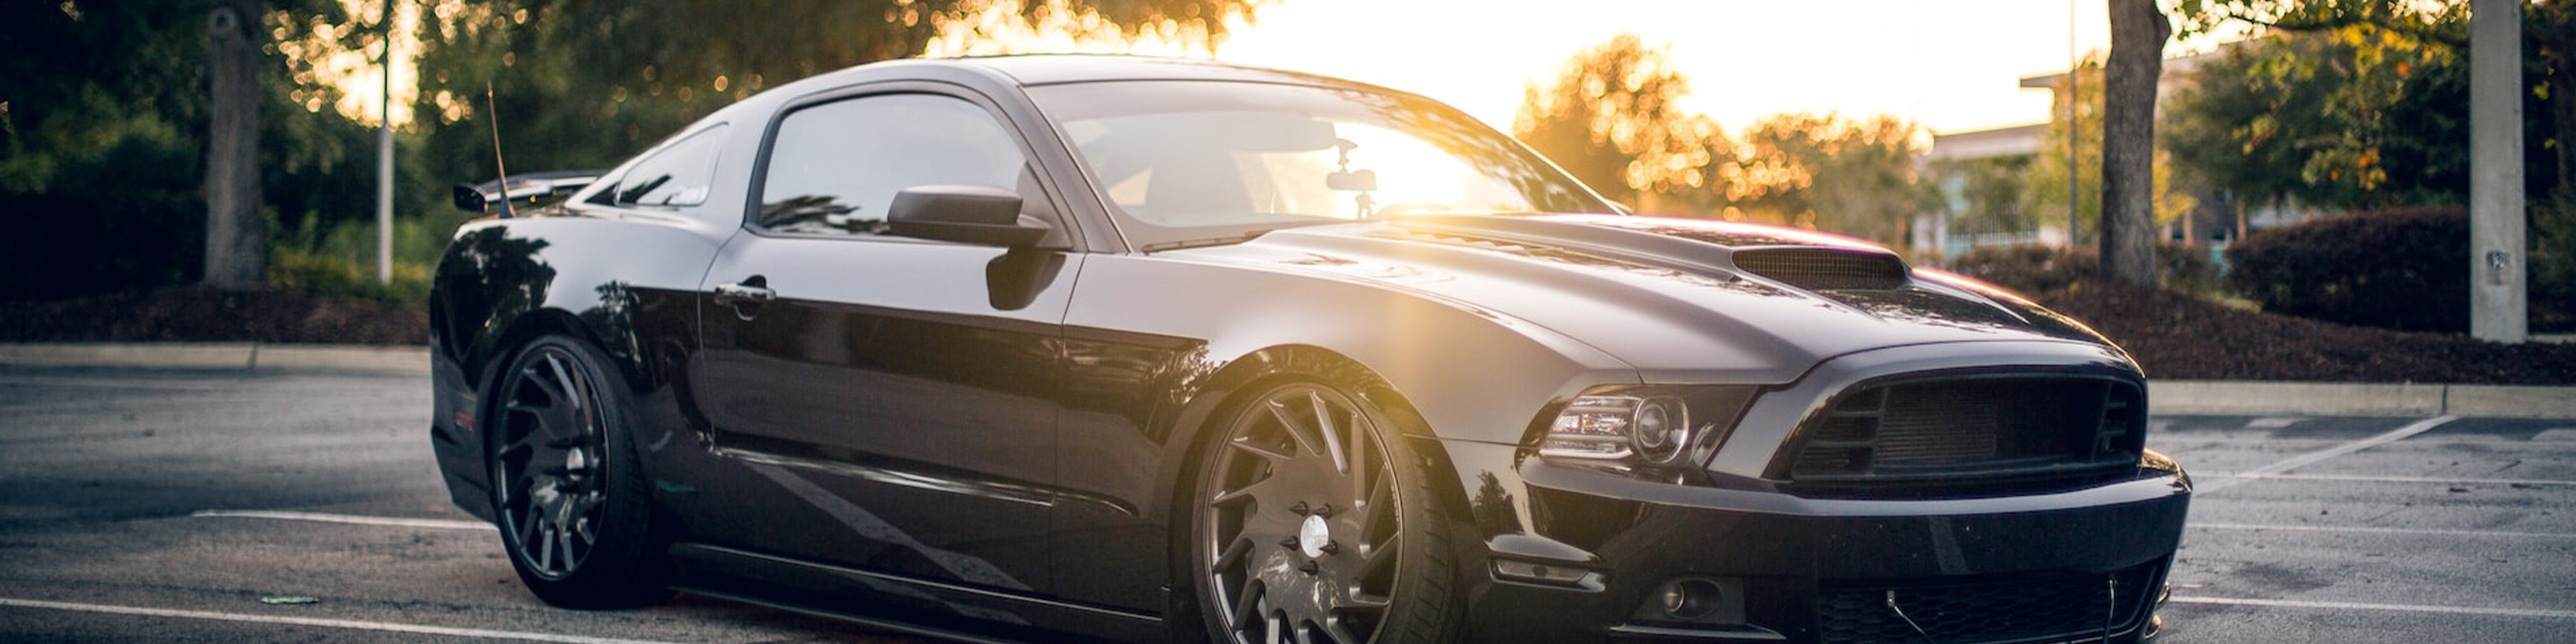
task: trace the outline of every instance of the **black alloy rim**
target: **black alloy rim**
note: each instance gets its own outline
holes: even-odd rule
[[[1385,622],[1396,592],[1403,541],[1394,467],[1377,428],[1350,398],[1324,387],[1300,384],[1277,389],[1248,407],[1228,429],[1200,488],[1206,500],[1195,530],[1205,586],[1225,632],[1241,644],[1331,643],[1358,644],[1372,640]]]
[[[513,553],[529,571],[544,579],[557,580],[575,573],[597,548],[605,507],[602,451],[605,423],[602,414],[602,399],[596,385],[566,348],[549,345],[533,348],[518,361],[505,387],[494,465],[501,528],[511,537]]]

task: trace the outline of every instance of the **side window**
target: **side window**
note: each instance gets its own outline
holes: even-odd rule
[[[886,214],[895,194],[902,189],[929,184],[970,184],[1017,190],[1032,204],[1045,203],[1026,174],[1027,161],[1009,130],[978,105],[958,98],[926,94],[892,94],[858,98],[799,109],[787,115],[778,128],[769,153],[758,223],[769,230],[797,234],[876,235],[887,232]]]
[[[720,125],[691,135],[638,162],[624,175],[619,184],[604,193],[611,195],[615,206],[691,206],[703,204],[707,198],[726,126]]]

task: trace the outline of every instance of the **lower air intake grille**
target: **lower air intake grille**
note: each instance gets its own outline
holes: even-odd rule
[[[1819,248],[1762,248],[1735,251],[1732,259],[1739,269],[1807,290],[1886,290],[1900,288],[1906,284],[1910,270],[1900,258],[1888,253]]]
[[[2072,574],[2025,577],[1949,585],[1858,585],[1823,588],[1818,599],[1819,641],[1831,644],[1926,641],[1949,643],[2001,644],[2093,641],[2107,630],[2114,636],[2135,629],[2141,620],[2160,565],[2152,564],[2108,574]],[[1887,605],[1890,591],[1905,614],[1901,617]]]
[[[1787,475],[1793,491],[1806,496],[1834,498],[1913,498],[1981,496],[2063,490],[2116,479],[2134,472],[2143,446],[2144,403],[2140,390],[2134,383],[2097,379],[2037,376],[1982,376],[1869,385],[1847,391],[1803,428]]]

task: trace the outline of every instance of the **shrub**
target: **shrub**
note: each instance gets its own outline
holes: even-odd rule
[[[2260,303],[2267,311],[2337,323],[2414,331],[2462,333],[2469,328],[2469,219],[2458,206],[2359,213],[2324,218],[2250,234],[2227,250],[2230,283],[2243,295]]]
[[[2530,232],[2533,246],[2529,268],[2530,289],[2527,296],[2530,309],[2530,329],[2534,332],[2576,332],[2576,190],[2562,189],[2555,198],[2533,204]]]
[[[395,218],[396,253],[390,284],[376,282],[374,222],[350,220],[323,227],[312,217],[273,240],[267,281],[272,287],[328,298],[364,300],[404,306],[425,306],[430,286],[429,272],[453,225],[418,217]]]
[[[2037,245],[1978,248],[1951,261],[1948,269],[2018,292],[2039,293],[2060,290],[2079,282],[2090,281],[2098,274],[2099,259],[2097,250],[2091,247],[2068,248]],[[2202,295],[2215,291],[2218,283],[2218,270],[2205,249],[2176,243],[2161,243],[2156,247],[2161,281],[2168,289]]]

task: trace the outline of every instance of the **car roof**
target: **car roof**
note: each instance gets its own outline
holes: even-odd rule
[[[1325,76],[1197,59],[1126,55],[1050,54],[981,57],[946,59],[956,64],[980,66],[1003,73],[1024,85],[1035,85],[1120,80],[1222,80],[1358,86],[1364,84]]]

